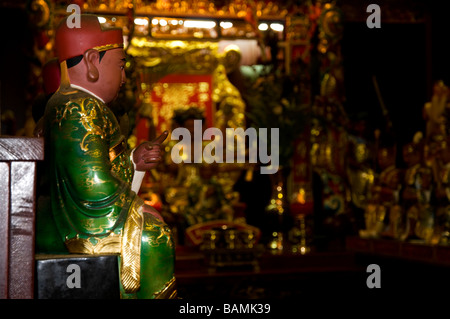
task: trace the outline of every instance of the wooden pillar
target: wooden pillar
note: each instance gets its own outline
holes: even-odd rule
[[[26,299],[34,297],[34,257],[36,190],[36,162],[44,159],[44,139],[36,138],[0,137],[0,299]]]

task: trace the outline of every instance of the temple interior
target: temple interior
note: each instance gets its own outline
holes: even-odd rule
[[[68,273],[64,265],[76,263],[71,258],[87,263],[80,254],[46,254],[36,249],[36,213],[41,197],[47,194],[42,183],[47,143],[37,132],[51,94],[43,72],[46,63],[55,58],[55,29],[64,17],[87,13],[96,15],[101,26],[122,29],[126,80],[115,99],[109,105],[129,151],[167,131],[168,136],[162,144],[164,154],[156,167],[146,172],[136,195],[160,214],[170,230],[174,244],[174,274],[179,299],[298,299],[313,295],[335,294],[364,295],[382,287],[383,293],[401,294],[413,291],[436,291],[450,283],[450,133],[450,60],[447,53],[448,7],[418,0],[380,0],[375,2],[352,0],[182,0],[72,0],[5,0],[0,3],[0,27],[3,37],[0,64],[0,299],[94,298],[120,298],[116,257],[93,252],[89,284],[83,290],[64,287]],[[100,282],[113,284],[94,284],[105,269],[113,269]],[[51,275],[64,281],[63,289],[47,278]],[[59,276],[55,269],[64,269]]]

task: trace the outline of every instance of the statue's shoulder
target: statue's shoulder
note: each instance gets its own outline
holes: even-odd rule
[[[72,118],[77,119],[81,116],[88,116],[91,118],[96,118],[107,111],[107,107],[102,100],[93,95],[76,88],[68,87],[66,88],[60,88],[49,100],[46,107],[47,116],[59,120]]]
[[[86,108],[86,109],[94,107],[104,107],[105,105],[103,101],[97,97],[89,93],[76,88],[67,87],[65,88],[60,88],[49,100],[47,104],[50,108],[73,107],[77,106],[81,108]]]

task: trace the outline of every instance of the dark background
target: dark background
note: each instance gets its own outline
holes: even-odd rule
[[[422,109],[425,102],[430,98],[429,91],[430,80],[427,76],[427,67],[426,26],[422,24],[410,24],[386,23],[379,29],[370,29],[363,23],[346,23],[342,45],[344,60],[344,69],[346,97],[345,107],[349,115],[355,117],[366,117],[372,129],[378,128],[384,129],[387,121],[383,116],[381,106],[375,90],[373,80],[375,76],[383,100],[388,112],[395,134],[401,142],[410,141],[415,131],[423,129]]]

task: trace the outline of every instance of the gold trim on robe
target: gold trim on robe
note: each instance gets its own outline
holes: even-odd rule
[[[126,293],[135,293],[140,287],[140,263],[141,241],[144,219],[141,210],[144,202],[141,198],[137,197],[132,206],[124,226],[124,231],[121,252],[121,281],[123,288]]]

